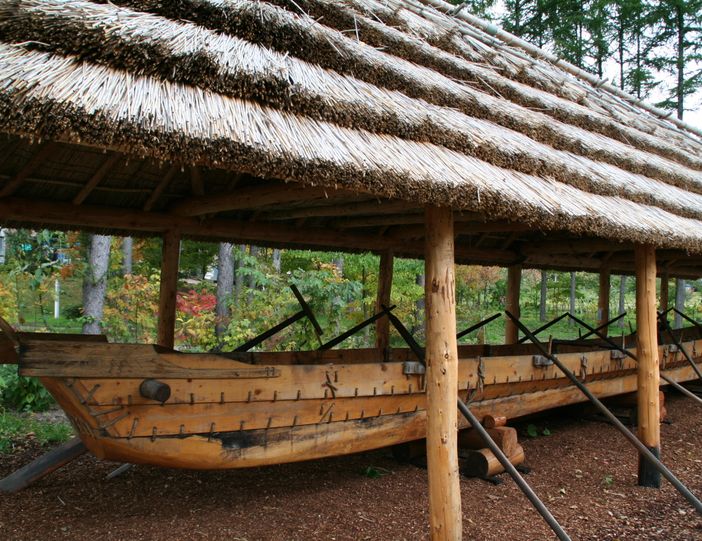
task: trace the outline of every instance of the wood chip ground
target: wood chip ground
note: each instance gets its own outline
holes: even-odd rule
[[[0,537],[5,540],[310,540],[392,540],[428,538],[427,489],[426,471],[410,465],[398,465],[386,449],[353,456],[257,469],[220,472],[191,472],[139,466],[108,482],[104,476],[118,466],[86,456],[18,495],[0,495]],[[574,540],[702,540],[702,520],[667,482],[660,491],[636,487],[636,455],[627,442],[607,423],[574,418],[562,412],[534,422],[541,433],[547,427],[551,436],[521,437],[532,473],[526,477]],[[508,477],[500,487],[475,479],[462,479],[464,538],[478,540],[535,540],[555,538]],[[662,425],[663,459],[697,496],[702,495],[702,432],[698,407],[680,396],[669,396],[667,404],[671,423]],[[1,477],[43,452],[31,441],[19,446],[14,454],[0,458]],[[364,474],[369,467],[382,476],[374,478]]]

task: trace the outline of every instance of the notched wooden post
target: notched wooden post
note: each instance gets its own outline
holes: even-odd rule
[[[381,253],[379,268],[378,286],[376,308],[376,313],[382,311],[384,306],[390,306],[391,302],[391,296],[393,272],[393,262],[394,258],[392,250],[386,250]],[[389,320],[386,316],[376,320],[376,348],[386,351],[389,346]]]
[[[177,285],[180,249],[180,233],[175,231],[169,231],[164,234],[163,239],[161,269],[159,301],[158,338],[158,345],[171,349],[174,347],[174,341]]]
[[[518,318],[520,317],[520,292],[522,268],[521,265],[513,265],[508,267],[506,297],[506,310],[513,314]],[[513,321],[508,319],[505,323],[505,344],[514,344],[518,342],[518,328]]]
[[[659,371],[656,300],[656,261],[654,248],[650,246],[637,246],[635,250],[636,278],[637,355],[638,359],[638,393],[637,397],[638,415],[638,435],[640,440],[656,457],[660,457],[660,444]],[[660,488],[660,473],[650,462],[640,455],[639,460],[638,482],[640,486]]]
[[[611,274],[609,268],[604,267],[600,270],[599,279],[599,288],[597,320],[597,328],[605,324],[609,321],[610,317],[609,302],[610,304],[610,280]],[[605,336],[608,335],[608,327],[603,327],[602,332]]]
[[[429,483],[429,503],[431,538],[437,540],[460,540],[462,536],[462,525],[457,444],[457,432],[458,360],[456,330],[453,215],[451,209],[427,207],[425,214],[426,238],[425,256],[426,344],[427,442],[427,459]]]

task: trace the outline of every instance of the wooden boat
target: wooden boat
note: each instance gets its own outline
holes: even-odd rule
[[[85,445],[97,457],[117,461],[196,469],[239,468],[306,460],[358,452],[424,438],[426,433],[426,407],[424,367],[410,349],[393,349],[386,353],[373,349],[262,353],[184,354],[151,345],[108,344],[103,337],[19,333],[11,336],[4,332],[0,339],[0,353],[3,362],[19,362],[19,374],[38,377],[65,411]],[[580,391],[528,344],[504,346],[459,346],[459,393],[478,417],[491,414],[512,418],[586,400]],[[600,340],[557,346],[558,359],[585,381],[596,396],[605,397],[636,391],[636,362],[617,351],[608,350]],[[695,379],[695,372],[676,345],[663,344],[659,352],[661,373],[678,382]],[[683,338],[682,345],[697,363],[702,349],[702,340],[697,328],[675,332]],[[630,349],[635,341],[631,336],[621,340]]]

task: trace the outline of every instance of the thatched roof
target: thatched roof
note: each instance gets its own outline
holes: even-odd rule
[[[702,141],[698,132],[611,88],[551,62],[540,53],[507,43],[462,13],[454,17],[440,0],[257,1],[241,0],[125,0],[111,1],[17,0],[0,2],[0,112],[7,141],[0,155],[0,173],[6,180],[0,191],[0,207],[31,201],[79,206],[129,209],[170,216],[216,215],[231,222],[255,220],[299,227],[302,218],[321,231],[333,229],[379,237],[378,246],[407,242],[410,222],[390,219],[411,215],[429,203],[464,210],[466,255],[492,223],[498,238],[482,246],[516,249],[513,257],[546,266],[530,253],[528,230],[558,231],[559,238],[595,237],[630,243],[645,243],[686,252],[702,253]],[[358,212],[357,226],[339,220],[348,204],[401,199],[405,205]],[[276,199],[264,187],[285,191],[282,180],[310,187]],[[125,225],[106,218],[99,227],[118,231]],[[5,220],[20,223],[38,221],[14,212]],[[324,247],[327,243],[303,234],[309,245]],[[375,247],[354,242],[349,235],[349,249]],[[309,212],[328,205],[338,212]],[[505,262],[485,255],[473,260]],[[235,200],[242,189],[248,204]],[[595,260],[607,250],[592,250]],[[91,226],[76,216],[75,225]]]

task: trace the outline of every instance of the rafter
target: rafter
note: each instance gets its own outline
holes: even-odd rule
[[[111,153],[96,172],[91,177],[88,181],[74,198],[72,203],[75,205],[80,205],[105,177],[122,156],[120,153]]]
[[[178,170],[177,165],[172,165],[151,193],[143,207],[143,210],[147,212],[151,210],[162,194],[164,190],[168,187]]]
[[[28,176],[29,176],[52,155],[58,146],[57,142],[46,142],[39,149],[30,159],[21,170],[4,185],[0,191],[0,198],[8,197],[14,194]]]

